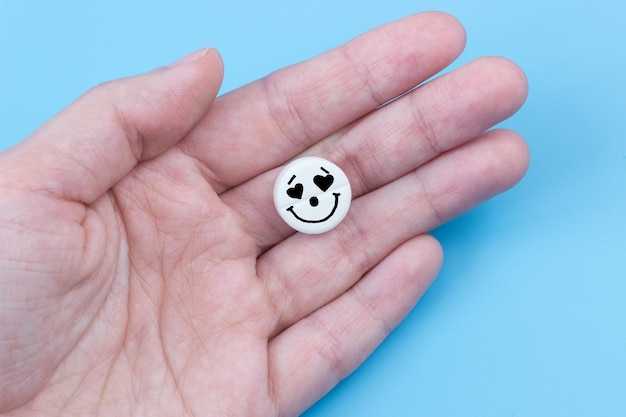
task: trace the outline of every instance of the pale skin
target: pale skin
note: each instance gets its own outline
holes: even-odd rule
[[[410,311],[438,273],[442,261],[442,248],[427,232],[515,184],[527,169],[528,153],[524,141],[515,132],[489,128],[517,112],[527,94],[526,77],[516,65],[502,58],[481,58],[433,80],[393,103],[376,108],[446,68],[463,49],[466,37],[460,23],[444,13],[423,13],[377,28],[336,49],[216,98],[224,70],[218,52],[207,48],[171,65],[139,76],[103,84],[88,92],[19,144],[0,155],[0,412],[13,416],[91,415],[96,416],[297,416],[356,368]],[[295,233],[279,217],[272,204],[272,186],[281,166],[299,155],[318,155],[339,165],[351,180],[354,199],[348,216],[336,229],[318,236]]]

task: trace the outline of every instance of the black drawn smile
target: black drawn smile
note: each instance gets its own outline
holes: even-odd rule
[[[304,219],[299,216],[295,213],[293,205],[286,209],[286,210],[292,213],[295,218],[305,223],[321,223],[326,221],[333,216],[338,206],[339,199],[340,193],[332,193],[335,197],[335,201],[334,206],[331,212],[327,216],[322,219],[318,220],[310,220]]]

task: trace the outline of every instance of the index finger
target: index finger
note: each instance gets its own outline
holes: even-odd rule
[[[267,77],[218,98],[209,113],[179,145],[187,153],[199,161],[205,175],[218,193],[244,182],[294,157],[322,139],[424,81],[444,68],[459,55],[465,44],[465,32],[457,20],[445,13],[429,12],[414,15],[372,30],[341,46],[312,59],[276,72]]]

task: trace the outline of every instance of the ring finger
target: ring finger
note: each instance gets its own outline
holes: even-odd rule
[[[294,235],[263,254],[257,261],[257,272],[264,282],[277,314],[276,333],[334,299],[356,283],[364,274],[405,241],[430,230],[510,187],[521,178],[528,164],[527,150],[524,142],[516,133],[504,130],[493,130],[473,141],[448,152],[385,186],[356,199],[346,219],[336,229],[321,235]]]

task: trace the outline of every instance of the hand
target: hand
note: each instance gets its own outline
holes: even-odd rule
[[[524,142],[512,131],[486,129],[515,113],[526,97],[526,79],[515,65],[501,58],[482,58],[429,82],[385,107],[378,107],[437,73],[455,59],[464,46],[464,31],[453,18],[439,13],[424,13],[378,28],[341,47],[215,99],[222,77],[221,61],[215,50],[200,51],[169,67],[94,88],[14,148],[0,154],[0,410],[14,415],[289,415],[302,412],[360,364],[412,308],[438,272],[442,258],[440,245],[425,233],[516,183],[525,171],[529,159]],[[300,154],[317,154],[341,166],[352,182],[354,201],[347,217],[338,227],[322,235],[294,234],[273,209],[272,188],[280,166]]]

